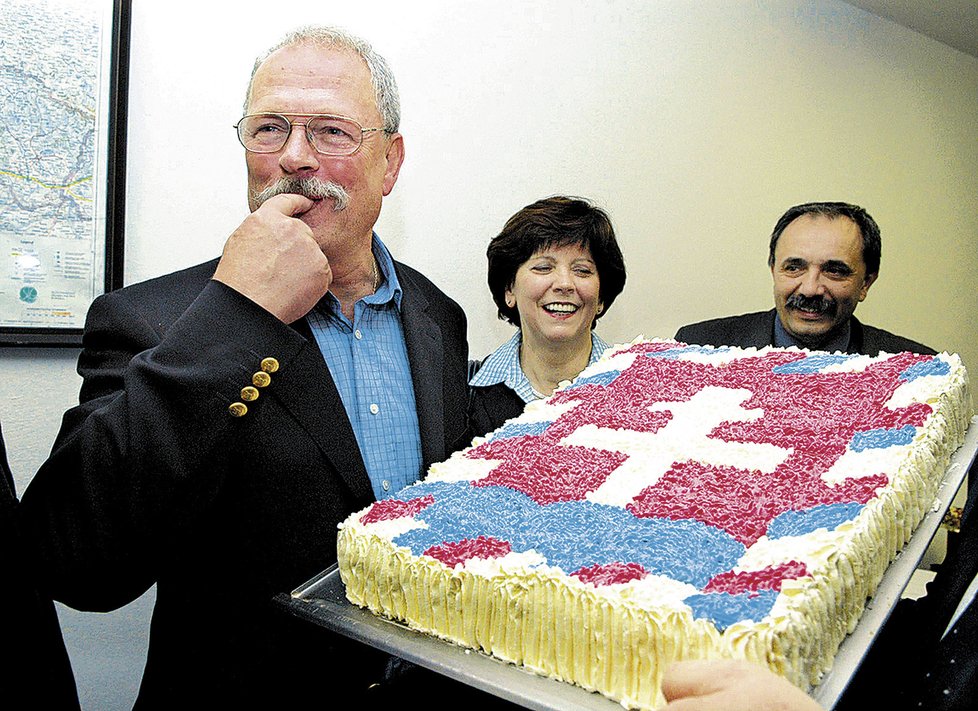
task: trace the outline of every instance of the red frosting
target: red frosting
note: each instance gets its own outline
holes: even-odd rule
[[[596,564],[590,567],[582,568],[570,575],[578,578],[583,582],[598,586],[602,585],[621,584],[640,579],[646,576],[647,572],[643,566],[637,563],[614,562],[609,564]]]
[[[486,536],[480,536],[474,539],[464,539],[460,541],[444,543],[431,547],[425,551],[424,555],[434,558],[451,568],[472,558],[487,559],[504,556],[512,551],[510,543]]]
[[[790,561],[773,566],[769,566],[761,570],[740,572],[727,571],[718,575],[711,580],[704,589],[705,593],[722,592],[733,594],[763,590],[771,590],[780,591],[783,581],[802,577],[808,574],[807,567],[803,562],[795,561]]]
[[[656,484],[645,489],[627,508],[638,518],[694,519],[725,530],[748,547],[764,535],[770,522],[779,515],[790,510],[806,510],[820,504],[841,503],[864,503],[873,497],[877,488],[887,483],[887,477],[880,475],[844,481],[833,488],[826,485],[817,475],[817,466],[809,466],[811,462],[798,464],[798,470],[782,466],[771,474],[742,470],[731,467],[715,467],[691,461],[675,464]],[[786,464],[794,460],[808,459],[804,457],[789,457]]]
[[[360,517],[360,522],[365,525],[381,521],[405,517],[414,517],[422,510],[434,503],[435,499],[431,494],[411,500],[405,501],[390,499],[375,502],[367,512]]]
[[[501,485],[524,493],[542,505],[563,501],[580,500],[589,492],[600,486],[611,472],[628,458],[623,454],[590,448],[560,445],[549,430],[546,434],[535,436],[522,436],[486,442],[466,454],[471,458],[505,460],[486,477],[472,483],[480,487]]]

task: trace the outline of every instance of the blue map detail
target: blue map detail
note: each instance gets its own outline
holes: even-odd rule
[[[824,368],[842,363],[856,356],[841,354],[818,354],[808,356],[800,360],[780,365],[774,368],[772,372],[776,374],[803,374],[820,372]]]
[[[774,540],[788,536],[802,536],[822,528],[832,531],[841,524],[856,518],[865,504],[853,503],[840,503],[820,505],[801,511],[787,511],[777,516],[769,525],[767,531],[768,538]]]
[[[512,423],[506,424],[490,438],[490,441],[500,440],[522,436],[534,436],[543,434],[553,421],[542,421],[544,422],[526,423]]]
[[[684,602],[692,607],[694,618],[704,618],[712,621],[721,632],[731,625],[742,620],[760,621],[771,611],[779,592],[774,590],[763,590],[754,592],[733,594],[724,592],[696,594],[686,598]]]
[[[570,391],[588,385],[606,386],[613,382],[620,374],[620,370],[611,370],[576,380],[573,384],[566,387],[564,391]]]
[[[910,444],[913,440],[917,429],[912,425],[905,425],[899,428],[881,428],[855,433],[849,445],[849,449],[856,452],[860,452],[869,449],[882,449],[890,447]]]
[[[400,495],[411,499],[431,494],[436,502],[419,513],[416,518],[427,523],[429,528],[415,529],[395,537],[394,544],[411,548],[412,554],[420,556],[429,548],[443,543],[486,536],[509,542],[514,552],[535,551],[544,557],[549,565],[559,567],[568,575],[584,567],[617,562],[638,563],[649,573],[665,575],[700,588],[704,587],[713,577],[732,568],[745,551],[745,546],[723,531],[694,520],[639,519],[623,508],[582,501],[562,502],[541,506],[523,493],[501,486],[473,486],[467,482],[431,482],[417,485],[402,491]],[[451,531],[453,540],[446,541],[445,531]],[[691,557],[690,550],[705,552]]]
[[[925,362],[916,363],[905,370],[899,376],[901,380],[909,382],[918,378],[931,375],[942,376],[947,376],[950,372],[950,366],[945,361],[935,358]]]

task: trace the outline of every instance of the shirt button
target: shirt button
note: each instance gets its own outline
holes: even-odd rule
[[[354,332],[355,337],[357,340],[361,340],[363,336],[363,335],[360,329],[356,329]]]
[[[370,413],[376,415],[379,411],[379,407],[376,403],[372,403],[369,407]]]
[[[391,483],[387,480],[383,480],[382,483],[382,487],[384,491],[389,491],[391,487]]]

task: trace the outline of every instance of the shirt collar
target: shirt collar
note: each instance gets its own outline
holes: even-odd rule
[[[522,370],[519,360],[519,351],[521,343],[521,331],[517,330],[513,336],[485,359],[480,368],[469,384],[474,387],[487,387],[502,383],[515,392],[526,404],[542,397],[533,390],[532,386]],[[588,365],[597,361],[609,346],[592,329],[591,336],[592,347]]]
[[[377,235],[372,233],[372,252],[378,266],[380,281],[377,291],[373,294],[362,299],[367,303],[378,304],[387,303],[393,299],[398,310],[400,310],[403,293],[394,266],[392,257],[389,251]]]
[[[817,350],[829,352],[847,352],[851,334],[851,318],[844,325],[837,333],[824,343],[818,346]],[[784,328],[780,318],[776,312],[774,322],[774,346],[781,348],[795,346],[803,349],[814,350],[811,346],[807,345],[796,339]]]
[[[391,254],[375,232],[372,235],[371,251],[379,269],[379,281],[377,290],[372,294],[363,297],[358,301],[372,305],[383,305],[393,301],[396,309],[400,311],[403,292],[398,279]],[[337,298],[328,291],[315,308],[328,318],[334,317],[340,313],[340,305]]]

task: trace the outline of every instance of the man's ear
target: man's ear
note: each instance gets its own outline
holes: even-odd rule
[[[871,274],[867,274],[865,278],[862,286],[860,291],[859,300],[861,302],[865,299],[871,286],[876,280],[878,277],[878,273]]]
[[[404,147],[403,138],[400,133],[396,133],[391,136],[389,145],[387,146],[386,157],[387,164],[385,172],[383,187],[383,195],[386,196],[392,191],[397,179],[402,164],[404,159]]]

